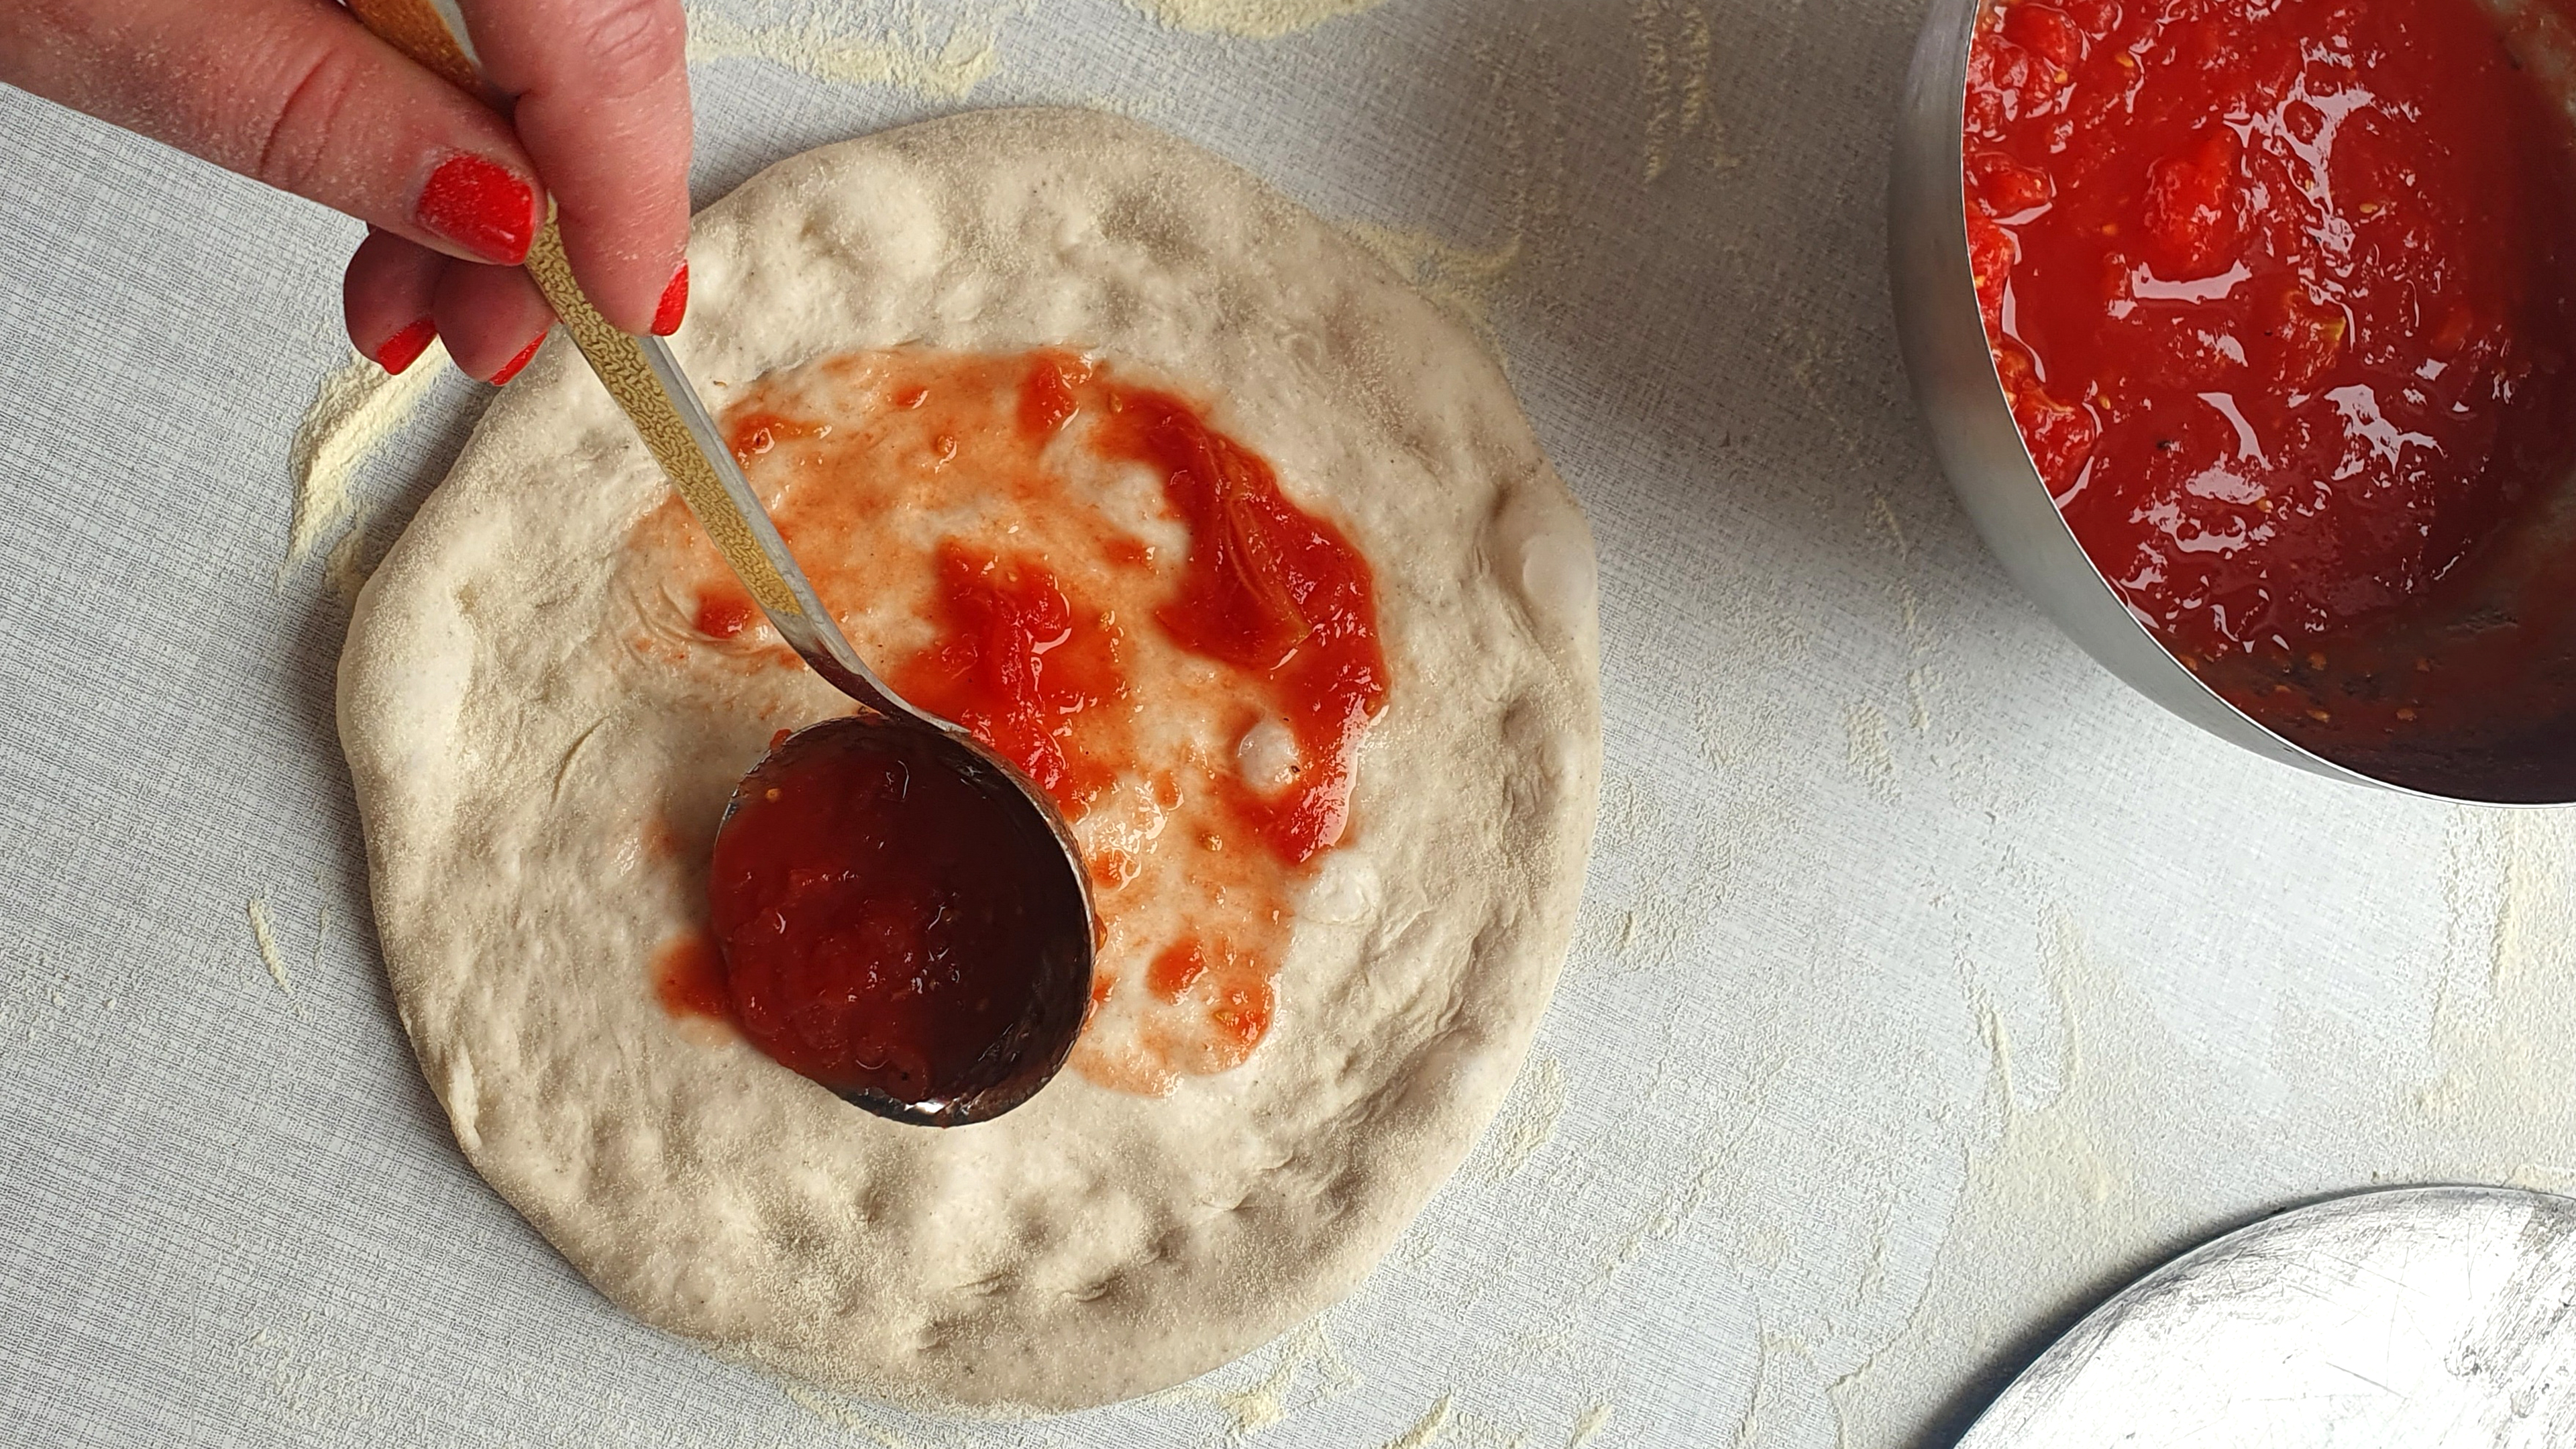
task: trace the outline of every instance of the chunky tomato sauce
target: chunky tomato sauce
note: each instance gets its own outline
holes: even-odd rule
[[[1102,917],[1092,1019],[1073,1064],[1101,1083],[1151,1093],[1246,1060],[1273,1023],[1293,886],[1346,835],[1357,749],[1389,690],[1369,566],[1338,525],[1288,500],[1268,462],[1213,427],[1191,402],[1066,352],[996,358],[907,350],[835,360],[755,387],[725,415],[734,448],[826,602],[904,697],[962,725],[1028,772],[1073,822]],[[784,933],[802,942],[787,967],[744,970],[734,933],[780,911],[726,902],[727,860],[717,860],[715,926],[729,946],[731,1014],[757,1042],[806,1075],[940,1068],[932,1043],[954,1011],[961,1043],[989,1024],[931,988],[894,1006],[958,911],[1012,887],[981,872],[986,852],[908,852],[847,797],[874,788],[856,776],[820,793],[782,838],[834,843]],[[695,580],[686,661],[713,654],[755,674],[793,661],[673,505],[646,523],[642,538],[663,575]],[[812,864],[779,857],[761,868],[781,880]],[[698,997],[664,986],[665,1003],[683,1010]],[[960,961],[979,949],[960,940],[937,948]]]
[[[2527,647],[2450,654],[2456,619],[2493,607],[2504,567],[2498,543],[2576,460],[2576,180],[2565,119],[2522,72],[2478,0],[2006,0],[1981,15],[1971,50],[1964,153],[1971,260],[1995,361],[2026,444],[2070,526],[2125,601],[2185,662],[2238,702],[2309,727],[2337,721],[2393,729],[2468,693],[2515,686],[2495,675]]]
[[[1365,564],[1336,527],[1288,502],[1267,462],[1211,428],[1185,403],[1168,393],[1115,392],[1094,447],[1152,468],[1164,478],[1168,506],[1188,527],[1192,542],[1178,589],[1153,611],[1154,623],[1181,647],[1268,686],[1296,746],[1295,779],[1280,789],[1259,788],[1234,775],[1221,780],[1226,806],[1271,852],[1289,864],[1302,864],[1341,838],[1347,816],[1352,766],[1363,731],[1384,704],[1387,665],[1376,638],[1372,581]]]
[[[997,771],[969,780],[925,732],[870,729],[845,721],[798,733],[780,744],[745,782],[712,850],[708,889],[711,931],[719,944],[726,1002],[745,1035],[784,1065],[840,1091],[867,1089],[907,1104],[954,1102],[1011,1076],[1027,1043],[1047,1022],[1048,982],[1078,979],[1079,959],[1066,957],[1050,930],[1076,904],[1057,842],[1015,811],[994,807],[1011,787]]]

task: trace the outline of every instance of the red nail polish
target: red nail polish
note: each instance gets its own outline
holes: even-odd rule
[[[546,334],[542,332],[498,370],[489,380],[491,385],[497,387],[505,385],[510,381],[528,364],[544,341]]]
[[[689,274],[687,262],[683,261],[660,298],[651,328],[654,335],[667,337],[675,333],[682,324],[687,308],[689,288]]]
[[[424,316],[404,327],[380,346],[373,358],[388,375],[399,375],[418,359],[437,335],[435,324],[432,318]]]
[[[472,154],[457,154],[438,164],[423,187],[414,217],[423,228],[500,264],[517,265],[525,259],[536,229],[536,197],[529,183],[493,162]]]

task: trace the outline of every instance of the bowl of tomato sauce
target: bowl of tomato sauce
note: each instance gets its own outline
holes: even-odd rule
[[[2528,804],[2576,802],[2576,122],[2576,0],[1934,0],[1908,77],[1891,180],[1891,276],[1905,361],[1947,477],[2006,569],[2065,631],[2122,679],[2212,734],[2324,775],[2471,802]]]

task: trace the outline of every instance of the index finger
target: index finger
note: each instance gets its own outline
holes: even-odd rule
[[[686,25],[677,0],[461,0],[461,8],[483,69],[498,88],[517,97],[514,127],[554,198],[567,254],[589,298],[612,323],[633,333],[676,327],[676,303],[684,304],[691,118],[685,61]]]
[[[514,265],[524,256],[542,213],[529,158],[500,116],[408,60],[324,0],[63,0],[45,5],[0,2],[0,79],[155,138],[283,190],[294,192],[456,257]]]

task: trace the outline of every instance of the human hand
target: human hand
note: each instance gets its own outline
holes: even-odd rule
[[[516,374],[552,322],[552,312],[518,264],[533,239],[551,189],[567,253],[586,293],[612,323],[631,332],[676,330],[686,303],[687,175],[692,133],[679,0],[457,0],[487,76],[516,102],[508,119],[416,64],[328,0],[13,0],[0,6],[0,79],[368,222],[370,231],[347,266],[343,300],[351,341],[390,371],[401,372],[438,336],[462,371],[500,383]]]

